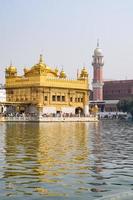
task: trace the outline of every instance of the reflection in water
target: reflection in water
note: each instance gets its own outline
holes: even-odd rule
[[[5,142],[5,128],[4,124],[0,124],[0,168],[3,169],[5,165],[5,152],[4,148]],[[2,177],[2,170],[0,170],[0,181]]]
[[[95,131],[94,130],[93,139],[93,144],[92,153],[95,157],[94,158],[95,165],[94,163],[94,171],[97,173],[102,172],[102,160],[103,150],[102,137],[101,139],[102,135],[101,137],[102,129],[102,125],[101,125],[98,123],[94,123],[93,126],[95,127],[93,127]]]
[[[123,124],[112,121],[105,121],[107,122],[91,123],[10,123],[1,123],[0,152],[0,199],[48,199],[53,197],[56,199],[89,199],[93,200],[106,195],[123,191],[128,189],[132,189],[133,182],[132,169],[133,160],[132,159],[133,148],[132,144],[133,140],[133,124]]]
[[[6,194],[8,196],[12,196],[18,194],[16,193],[32,194],[29,189],[29,191],[24,190],[24,189],[23,185],[32,183],[37,181],[37,174],[33,172],[36,168],[37,158],[37,153],[39,142],[38,138],[39,138],[38,134],[35,134],[38,132],[35,132],[37,124],[28,124],[7,123],[6,126],[5,147],[6,152],[5,153],[5,159],[6,163],[4,173],[5,184]],[[27,124],[28,125],[28,129],[26,128]]]
[[[91,165],[93,169],[92,172],[92,176],[95,177],[92,181],[88,182],[92,186],[91,190],[94,194],[93,193],[93,197],[100,197],[115,194],[115,198],[116,197],[118,192],[120,195],[123,191],[124,192],[128,191],[132,189],[133,181],[132,169],[133,161],[132,156],[133,150],[133,146],[131,145],[133,142],[133,134],[132,136],[133,128],[133,124],[120,122],[111,121],[107,121],[105,122],[101,122],[97,124],[92,124],[94,125],[90,128],[93,134],[91,134],[91,141],[92,147],[90,147],[91,151],[91,158],[90,162],[94,162]],[[122,194],[121,196],[120,200],[121,198],[122,200]]]
[[[6,152],[5,155],[6,165],[4,171],[4,179],[6,179],[5,186],[7,190],[7,195],[16,195],[16,192],[22,194],[32,195],[34,193],[42,193],[49,196],[57,195],[67,195],[67,190],[72,190],[73,184],[84,175],[87,173],[84,170],[84,166],[87,165],[89,152],[88,147],[88,140],[89,124],[81,123],[59,123],[47,124],[43,123],[39,124],[35,124],[19,123],[21,124],[8,123],[6,126],[5,148]]]

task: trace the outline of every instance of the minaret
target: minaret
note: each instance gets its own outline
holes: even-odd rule
[[[102,51],[99,47],[99,41],[97,41],[97,46],[95,50],[94,51],[94,55],[92,56],[93,58],[92,64],[93,68],[93,80],[92,84],[93,90],[93,100],[96,101],[103,101],[103,83],[104,85],[103,80],[103,64],[104,66],[103,57]]]

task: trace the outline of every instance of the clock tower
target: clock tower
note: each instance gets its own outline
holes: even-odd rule
[[[99,46],[99,40],[97,43],[97,46],[95,50],[94,51],[92,64],[93,68],[93,80],[92,84],[93,92],[93,101],[103,101],[103,83],[104,85],[103,80],[103,66],[104,64],[102,51],[100,47]]]

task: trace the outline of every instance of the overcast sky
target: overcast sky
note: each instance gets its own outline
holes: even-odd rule
[[[103,51],[105,63],[104,68],[104,79],[133,79],[133,0],[0,0],[0,76],[1,82],[4,82],[4,71],[12,59],[12,62],[18,69],[19,74],[22,74],[23,67],[31,67],[38,62],[40,52],[44,55],[45,61],[48,65],[54,67],[58,66],[61,70],[62,66],[70,78],[76,76],[77,67],[82,69],[83,65],[87,67],[91,77],[93,72],[91,64],[93,51],[96,47],[97,39],[98,37],[100,41],[100,46]]]

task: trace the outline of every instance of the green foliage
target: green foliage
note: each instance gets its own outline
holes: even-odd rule
[[[118,104],[117,105],[118,109],[121,111],[131,113],[131,114],[133,118],[133,100],[120,100]]]

